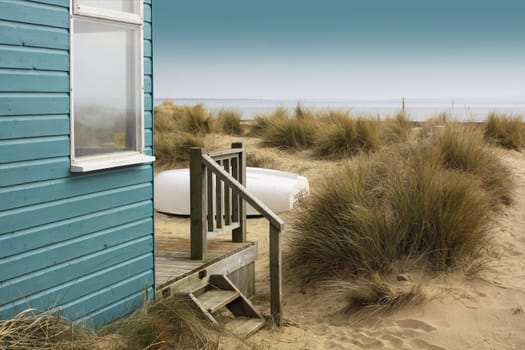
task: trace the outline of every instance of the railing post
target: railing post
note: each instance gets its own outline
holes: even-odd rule
[[[270,292],[271,316],[275,323],[280,327],[282,326],[282,272],[281,249],[280,243],[281,239],[280,228],[274,227],[270,222],[270,255],[269,259],[270,265]]]
[[[191,236],[191,259],[196,260],[205,260],[207,257],[207,240],[206,201],[206,169],[202,162],[202,158],[203,152],[202,148],[196,148],[194,147],[190,149],[190,190]]]
[[[239,227],[232,231],[232,242],[237,242],[242,243],[246,242],[246,203],[241,196],[235,196],[236,199],[238,199],[239,217]],[[238,181],[242,186],[246,187],[246,153],[243,142],[236,142],[231,145],[233,149],[239,149],[241,150],[237,165],[239,173],[239,177]]]

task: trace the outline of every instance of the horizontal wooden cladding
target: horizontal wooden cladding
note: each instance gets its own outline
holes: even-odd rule
[[[72,260],[5,281],[0,281],[0,306],[39,292],[77,279],[95,272],[103,270],[136,257],[153,252],[153,236],[149,235],[136,240],[131,241],[87,255],[82,256]]]
[[[153,133],[151,129],[146,129],[144,132],[144,143],[145,147],[149,147],[153,145]]]
[[[28,0],[34,2],[47,4],[52,5],[60,6],[69,8],[69,0]]]
[[[53,136],[49,137],[42,137],[7,140],[0,140],[0,164],[4,163],[39,159],[43,159],[60,156],[68,156],[70,152],[70,144],[68,136]]]
[[[147,40],[152,40],[152,27],[151,23],[146,23],[148,22],[144,23],[144,39]]]
[[[0,187],[53,179],[65,177],[70,175],[70,161],[69,157],[59,157],[55,158],[27,161],[12,163],[0,164]]]
[[[153,148],[151,147],[145,147],[144,152],[147,155],[153,156],[154,155],[153,152]]]
[[[153,121],[152,112],[150,111],[148,111],[144,113],[144,128],[147,129],[152,129],[153,127]]]
[[[69,114],[69,95],[65,93],[0,93],[0,116],[30,115],[35,114]]]
[[[31,295],[30,298],[21,298],[10,303],[0,306],[0,319],[9,319],[18,313],[31,307],[41,310],[47,310],[51,304],[57,306],[70,304],[82,297],[94,293],[107,285],[108,281],[117,281],[126,280],[145,274],[140,272],[152,268],[153,253],[149,253],[130,259],[110,267],[83,276],[62,284]],[[143,290],[146,282],[149,282],[149,277],[142,285]]]
[[[153,222],[152,218],[146,218],[141,220],[126,224],[113,227],[94,233],[86,235],[79,235],[79,237],[66,241],[54,244],[51,241],[50,244],[34,250],[0,259],[0,282],[4,281],[36,271],[74,259],[78,257],[106,249],[144,236],[153,234]]]
[[[104,210],[89,214],[77,216],[69,219],[14,232],[7,234],[0,235],[0,257],[5,257],[12,256],[43,247],[65,241],[77,238],[81,235],[91,234],[108,228],[126,224],[134,221],[152,217],[153,216],[152,201],[149,200]]]
[[[152,59],[150,58],[145,57],[144,60],[144,74],[147,75],[152,75]]]
[[[9,22],[0,20],[0,44],[33,47],[65,50],[69,49],[69,34],[68,29],[56,28],[49,27],[38,25],[25,24],[14,22]]]
[[[144,56],[147,57],[152,57],[152,44],[150,40],[144,40]]]
[[[152,77],[151,75],[148,75],[144,76],[144,91],[147,93],[151,93],[152,91],[153,84],[152,81]]]
[[[145,93],[144,96],[144,110],[147,111],[151,111],[153,108],[153,98],[151,93]]]
[[[7,233],[53,222],[68,219],[73,217],[111,208],[142,201],[152,198],[152,183],[145,183],[147,184],[134,185],[65,199],[61,200],[24,207],[6,211],[0,213],[0,229],[3,233]]]
[[[64,315],[69,319],[76,320],[83,317],[88,313],[98,314],[102,310],[109,308],[114,308],[115,303],[123,302],[127,307],[126,314],[135,309],[137,305],[133,302],[131,306],[127,300],[131,296],[135,296],[140,297],[135,302],[143,303],[146,298],[146,288],[149,289],[150,296],[154,292],[152,287],[153,279],[152,269],[135,275],[125,280],[113,284],[86,296],[73,301],[65,305],[61,305],[60,308]]]
[[[52,71],[16,70],[12,70],[0,69],[0,92],[62,92],[69,93],[69,76],[68,72]]]
[[[0,3],[0,19],[26,23],[39,24],[54,27],[69,28],[69,9],[66,7],[60,7],[46,4],[39,2],[34,2],[15,0],[3,0]]]
[[[15,46],[0,45],[0,68],[31,69],[40,70],[69,71],[69,55],[67,50],[58,50],[39,48],[35,48]]]
[[[57,200],[113,189],[117,187],[122,187],[139,184],[152,181],[152,170],[151,165],[142,165],[144,166],[118,168],[113,170],[77,175],[64,178],[44,181],[8,187],[0,188],[0,196],[3,200],[0,203],[0,210],[5,210]]]
[[[48,136],[69,135],[70,121],[69,116],[64,114],[64,115],[21,116],[11,117],[0,117],[0,140],[44,136]]]
[[[144,21],[147,22],[152,22],[152,11],[151,4],[146,4],[145,2],[144,7]]]

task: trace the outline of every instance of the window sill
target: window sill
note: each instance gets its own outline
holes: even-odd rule
[[[114,155],[110,157],[107,156],[103,157],[93,157],[82,159],[78,159],[72,162],[70,169],[72,173],[80,173],[126,166],[148,163],[152,163],[155,159],[155,157],[136,153],[118,156]]]

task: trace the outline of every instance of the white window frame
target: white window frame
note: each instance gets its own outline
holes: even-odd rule
[[[98,8],[82,5],[82,0],[70,0],[70,116],[70,136],[71,172],[86,172],[138,164],[151,163],[156,159],[152,156],[149,156],[144,153],[144,39],[144,29],[143,16],[144,0],[139,0],[139,15],[123,12]],[[136,150],[77,157],[75,155],[75,133],[74,122],[75,118],[74,81],[75,72],[73,71],[75,54],[74,45],[74,18],[85,19],[96,22],[107,23],[113,23],[128,26],[131,28],[139,29],[140,45],[140,76],[138,80],[140,83],[140,96],[139,100],[140,118],[138,125],[140,129],[138,133],[139,139],[136,140]]]

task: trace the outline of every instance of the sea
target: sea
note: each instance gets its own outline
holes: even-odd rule
[[[409,99],[367,100],[321,99],[297,99],[293,100],[263,99],[221,99],[199,98],[155,98],[155,105],[162,103],[166,99],[171,99],[175,105],[189,105],[202,104],[214,114],[222,109],[232,109],[240,112],[242,120],[251,120],[258,116],[264,116],[270,114],[277,108],[283,108],[292,112],[299,103],[301,107],[315,111],[330,110],[340,110],[347,111],[353,115],[374,118],[383,118],[394,115],[403,110],[408,114],[410,119],[414,121],[423,121],[433,116],[446,112],[452,120],[461,121],[483,121],[490,112],[504,113],[508,115],[525,117],[525,100],[500,100],[474,99],[468,100],[464,99],[454,100],[430,99]]]

